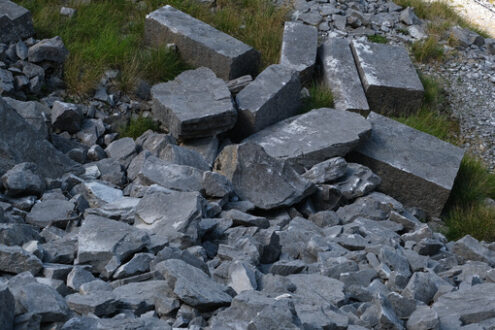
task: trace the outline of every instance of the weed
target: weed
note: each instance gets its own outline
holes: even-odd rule
[[[148,117],[141,117],[143,116],[131,119],[127,126],[121,127],[118,131],[120,137],[131,137],[134,139],[136,139],[148,130],[159,131],[159,124],[152,119]]]
[[[409,31],[406,29],[398,28],[400,29],[395,30],[398,32],[405,35],[409,35]]]
[[[388,39],[385,37],[381,35],[376,34],[374,35],[368,35],[367,38],[370,41],[376,43],[386,44],[388,43]]]
[[[312,82],[314,83],[309,87],[309,94],[311,95],[303,100],[302,113],[305,113],[313,109],[324,108],[334,108],[334,100],[333,95],[330,89],[324,85],[316,82]]]
[[[443,47],[438,44],[438,40],[435,36],[430,36],[425,40],[421,41],[417,41],[413,43],[411,49],[413,54],[415,58],[418,62],[427,63],[433,61],[440,61],[444,59],[444,54]]]
[[[495,241],[495,208],[489,206],[478,204],[465,208],[459,207],[452,209],[448,216],[444,219],[447,226],[447,230],[446,235],[449,240],[456,240],[461,238],[468,234],[479,240],[491,241]]]

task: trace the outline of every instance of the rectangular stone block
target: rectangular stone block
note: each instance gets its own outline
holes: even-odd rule
[[[234,137],[239,140],[279,121],[297,114],[300,108],[300,94],[301,86],[299,76],[297,72],[279,64],[275,64],[268,67],[252,82],[238,93],[236,99],[238,110],[238,117],[237,122],[232,132]]]
[[[15,42],[15,41],[33,36],[34,32],[31,14],[27,9],[14,3],[14,2],[7,0],[0,0],[0,42],[5,43]]]
[[[376,113],[371,112],[368,118],[372,126],[371,138],[362,142],[348,158],[367,166],[375,173],[381,177],[382,181],[379,190],[395,198],[407,206],[421,208],[433,216],[439,216],[449,196],[459,169],[464,153],[463,149]]]
[[[302,82],[307,83],[312,82],[316,60],[318,41],[318,31],[316,27],[296,22],[286,22],[284,28],[283,39],[281,51],[280,64],[284,65],[298,72]]]
[[[167,5],[147,15],[145,23],[145,41],[152,46],[158,46],[173,42],[177,47],[183,60],[196,67],[203,66],[210,68],[219,77],[225,80],[230,80],[247,74],[256,75],[260,61],[260,54],[256,50],[240,41],[187,14]]]
[[[371,110],[386,115],[403,116],[416,112],[420,107],[423,99],[424,89],[415,69],[409,57],[408,51],[403,46],[393,46],[375,43],[368,43],[353,41],[351,47],[368,101]]]
[[[358,112],[364,115],[368,114],[370,110],[367,100],[354,59],[350,46],[350,41],[339,38],[330,38],[320,46],[319,53],[319,58],[321,62],[323,77],[323,81],[331,90],[334,96],[335,109]]]

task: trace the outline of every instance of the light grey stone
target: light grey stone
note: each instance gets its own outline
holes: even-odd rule
[[[346,110],[360,113],[366,116],[369,112],[369,106],[353,56],[350,46],[350,42],[346,39],[334,38],[330,38],[321,45],[319,49],[319,57],[322,63],[323,80],[325,84],[332,92],[335,101],[335,109],[340,110]]]
[[[214,166],[216,171],[224,175],[232,182],[235,192],[241,199],[250,201],[257,207],[264,209],[271,209],[283,206],[290,206],[300,201],[314,192],[314,186],[308,181],[302,178],[289,166],[285,162],[272,158],[261,147],[250,143],[238,145],[231,145],[224,148],[217,158]]]
[[[15,41],[28,38],[34,35],[34,31],[31,13],[25,8],[9,0],[2,0],[0,3],[0,32],[0,42],[5,43],[15,42]]]
[[[452,249],[454,253],[466,260],[470,260],[486,262],[492,266],[495,266],[495,251],[489,249],[482,244],[471,236],[467,235],[455,242]]]
[[[398,122],[372,112],[368,118],[373,127],[371,138],[365,141],[357,148],[351,158],[368,167],[382,179],[379,190],[384,192],[410,207],[417,207],[424,210],[433,216],[439,216],[448,198],[464,154],[463,150],[428,134],[416,130]],[[401,181],[401,185],[396,184]]]
[[[439,330],[439,321],[437,312],[433,309],[427,306],[420,305],[410,316],[407,322],[407,329],[428,330]]]
[[[105,151],[109,157],[118,160],[126,169],[130,163],[132,159],[136,154],[136,145],[133,139],[129,137],[125,137],[114,141],[107,146]]]
[[[416,71],[410,59],[407,49],[401,46],[393,46],[375,43],[369,43],[353,41],[351,46],[357,66],[366,95],[371,110],[386,115],[405,116],[417,111],[423,102],[424,89]]]
[[[411,7],[407,7],[407,8],[401,11],[400,14],[400,19],[404,24],[409,25],[413,25],[420,24],[421,22],[414,12],[414,9]]]
[[[255,273],[251,267],[243,262],[239,262],[235,261],[229,267],[229,286],[232,287],[237,294],[247,290],[257,290],[257,284],[256,277]]]
[[[301,82],[311,82],[313,77],[316,62],[318,38],[318,30],[313,26],[307,25],[297,22],[285,22],[283,37],[280,60],[279,63],[299,72]]]
[[[303,174],[302,176],[316,184],[320,184],[336,180],[340,178],[346,174],[347,167],[347,163],[344,158],[340,157],[334,157],[322,162],[315,165],[310,169]]]
[[[152,113],[154,118],[164,124],[175,138],[187,139],[214,136],[232,128],[236,122],[237,114],[233,104],[230,92],[225,82],[215,76],[214,72],[208,68],[202,67],[197,69],[184,72],[171,81],[154,85],[151,90],[153,101]]]
[[[29,62],[39,63],[40,62],[46,61],[58,63],[63,63],[68,55],[69,53],[60,37],[57,36],[50,39],[46,39],[42,40],[29,48],[28,55]]]
[[[81,192],[91,207],[101,207],[109,203],[113,203],[123,198],[123,194],[122,190],[113,187],[100,181],[94,180],[96,181],[84,182],[80,185]]]
[[[231,80],[227,82],[227,86],[232,94],[234,94],[234,95],[238,93],[250,83],[251,83],[253,79],[251,75],[245,75],[238,78]]]
[[[260,55],[256,50],[234,38],[172,7],[167,5],[147,15],[145,25],[145,38],[148,44],[154,46],[170,43],[175,43],[183,59],[188,63],[194,66],[205,66],[213,70],[217,76],[227,81],[248,74],[255,75],[260,59]]]
[[[342,195],[345,199],[350,200],[366,195],[371,192],[380,185],[381,179],[365,166],[354,163],[347,164],[345,174],[340,178],[333,185]]]
[[[455,26],[450,28],[448,32],[449,32],[450,36],[454,38],[458,45],[463,48],[466,48],[472,45],[483,46],[485,42],[484,38],[475,32],[468,29],[463,28],[459,26]]]
[[[429,305],[433,299],[438,289],[430,273],[416,272],[411,277],[407,285],[402,292],[403,295],[417,300]]]
[[[79,267],[74,267],[69,273],[67,276],[67,285],[68,287],[74,289],[72,290],[78,291],[82,284],[95,280],[95,277],[87,270],[83,268]]]
[[[110,316],[116,312],[117,308],[117,302],[114,295],[110,292],[105,291],[101,291],[97,293],[91,293],[84,295],[77,293],[66,296],[66,300],[68,305],[70,309],[82,315],[93,314],[100,317],[106,316]]]
[[[60,15],[70,17],[68,18],[72,18],[76,13],[76,9],[68,7],[61,7],[60,11]]]
[[[64,227],[71,221],[75,221],[78,217],[75,211],[75,205],[73,202],[64,200],[46,200],[39,203],[36,203],[26,217],[26,222],[33,225],[43,228],[52,225]]]
[[[237,122],[232,132],[237,139],[241,139],[261,130],[266,127],[286,118],[293,116],[297,114],[301,105],[299,95],[301,88],[300,80],[297,72],[283,65],[275,64],[268,67],[256,77],[257,78],[236,95],[236,100],[238,111],[238,115]]]
[[[149,253],[139,253],[134,255],[132,259],[126,263],[120,266],[113,274],[113,278],[117,279],[121,278],[128,277],[149,271],[150,267],[150,261],[154,259],[154,255]]]
[[[167,161],[174,164],[190,166],[201,170],[206,171],[210,170],[210,165],[199,152],[183,147],[171,144],[169,144],[163,148],[158,157],[163,160]]]
[[[272,157],[288,161],[298,172],[302,172],[304,168],[309,168],[323,161],[336,156],[343,156],[358,145],[359,141],[369,135],[371,130],[371,124],[358,114],[326,108],[312,110],[305,114],[290,118],[273,125],[243,141],[258,144]]]
[[[234,226],[244,226],[248,227],[253,226],[267,229],[270,225],[268,219],[248,214],[238,210],[234,209],[222,212],[220,216],[223,218],[231,219]]]
[[[7,246],[0,243],[0,271],[7,273],[16,274],[28,271],[35,275],[40,272],[42,268],[42,264],[40,260],[34,255],[17,246]]]
[[[296,287],[295,293],[307,299],[315,300],[321,303],[328,303],[336,305],[342,304],[345,299],[344,288],[344,282],[318,274],[294,274],[287,277]]]

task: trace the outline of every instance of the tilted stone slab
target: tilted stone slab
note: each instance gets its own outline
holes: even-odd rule
[[[260,55],[258,51],[238,40],[187,14],[168,5],[154,11],[146,16],[145,29],[145,39],[149,45],[156,46],[173,43],[177,46],[183,60],[194,66],[206,66],[213,70],[217,76],[225,80],[230,80],[248,74],[255,75],[260,61]]]
[[[335,105],[335,109],[340,110],[344,110],[358,112],[366,116],[369,112],[369,106],[354,59],[350,46],[350,42],[345,39],[335,38],[331,38],[321,45],[319,52],[323,76],[323,81],[331,90],[334,97]]]
[[[288,160],[295,169],[299,172],[332,157],[343,156],[356,147],[361,139],[369,135],[371,128],[371,124],[359,114],[327,108],[319,108],[302,115],[292,117],[269,127],[243,141],[244,142],[251,142],[262,146],[269,155],[275,158]]]
[[[280,64],[276,64],[268,67],[251,83],[246,87],[237,95],[236,99],[238,107],[238,119],[233,131],[234,136],[241,139],[279,121],[297,114],[300,107],[300,97],[299,95],[301,87],[299,76],[297,72]]]
[[[34,35],[34,31],[31,14],[27,9],[14,3],[14,2],[7,0],[0,0],[0,42],[5,43],[14,42],[21,39],[25,39]]]
[[[316,60],[318,41],[318,31],[316,27],[296,22],[285,22],[284,31],[281,51],[280,64],[284,65],[299,72],[301,81],[306,82],[311,82],[313,76]]]
[[[408,51],[403,46],[393,46],[375,43],[367,43],[352,41],[351,46],[361,79],[371,110],[386,115],[405,115],[416,112],[420,107],[423,99],[424,89],[415,69],[409,57]]]
[[[207,68],[203,67],[197,69],[184,72],[171,81],[154,85],[151,90],[153,101],[152,111],[153,117],[167,126],[170,132],[174,137],[183,139],[213,136],[232,128],[236,122],[237,114],[232,101],[230,92],[225,82],[215,76],[214,72]]]
[[[407,206],[418,207],[426,211],[433,216],[439,216],[448,198],[458,171],[464,153],[462,149],[432,136],[375,113],[371,112],[368,119],[372,126],[372,133],[370,138],[359,146],[352,154],[350,158],[367,166],[383,180],[378,189],[395,198]]]

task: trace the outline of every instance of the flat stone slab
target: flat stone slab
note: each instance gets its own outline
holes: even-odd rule
[[[31,14],[27,9],[14,3],[14,2],[7,0],[0,0],[0,43],[7,43],[14,42],[21,39],[25,39],[34,35],[34,31]]]
[[[258,51],[238,40],[187,14],[167,5],[156,10],[146,16],[145,27],[145,38],[148,44],[154,46],[164,45],[168,43],[175,43],[184,61],[196,67],[201,66],[208,67],[215,72],[217,76],[225,80],[231,80],[247,74],[255,75],[260,61],[260,55]]]
[[[366,116],[370,111],[368,103],[355,62],[350,46],[350,41],[338,38],[331,38],[322,44],[319,50],[319,56],[321,63],[323,77],[323,81],[330,89],[334,97],[335,109],[340,110],[344,110],[358,112]]]
[[[448,198],[461,163],[464,153],[462,149],[437,138],[375,113],[371,112],[367,120],[372,124],[372,133],[370,138],[364,142],[352,153],[351,158],[368,167],[383,180],[378,189],[393,197],[408,206],[421,208],[433,216],[439,216]]]
[[[225,82],[215,76],[214,72],[207,68],[203,67],[197,69],[184,72],[170,82],[154,85],[151,90],[153,101],[152,111],[153,117],[167,126],[170,132],[174,137],[183,139],[213,136],[231,129],[236,122],[237,114],[232,101],[230,92]]]
[[[302,115],[292,117],[271,126],[244,140],[243,142],[251,142],[262,146],[269,155],[275,158],[288,160],[295,169],[300,172],[328,159],[337,156],[343,156],[356,147],[361,139],[369,135],[371,128],[371,124],[359,114],[327,108],[319,108]]]
[[[283,65],[275,64],[268,67],[251,83],[247,86],[237,95],[236,99],[238,107],[238,120],[233,132],[236,137],[243,138],[279,121],[297,114],[300,107],[300,97],[299,95],[301,87],[299,76],[297,72]]]
[[[386,115],[403,116],[417,111],[420,107],[423,99],[424,89],[415,69],[411,61],[407,50],[401,46],[393,46],[375,43],[367,43],[352,41],[351,47],[369,104],[371,110]]]
[[[316,61],[318,41],[318,31],[316,27],[296,22],[286,22],[284,28],[283,38],[281,51],[280,64],[284,65],[299,72],[301,81],[306,82],[311,82],[313,75]]]

